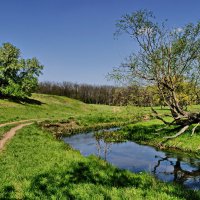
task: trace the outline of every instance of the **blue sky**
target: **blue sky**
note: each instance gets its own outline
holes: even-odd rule
[[[158,20],[168,19],[169,25],[173,27],[180,27],[185,24],[191,22],[195,22],[200,19],[200,0],[0,0],[0,28],[0,42],[10,42],[21,49],[23,58],[37,57],[45,67],[42,75],[40,78],[41,81],[53,81],[57,82],[68,81],[80,83],[99,84],[112,84],[112,82],[107,82],[105,75],[122,62],[124,58],[130,54],[136,47],[135,43],[126,36],[122,36],[117,40],[114,39],[113,34],[115,30],[115,23],[123,14],[130,13],[139,9],[145,9],[152,10],[156,16]]]

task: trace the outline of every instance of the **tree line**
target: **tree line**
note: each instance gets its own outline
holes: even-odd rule
[[[100,85],[80,84],[69,82],[64,82],[60,83],[45,81],[47,82],[40,82],[36,93],[49,94],[63,96],[83,101],[83,102],[91,104],[119,105],[124,105],[147,106],[152,106],[150,105],[156,106],[165,105],[161,97],[160,96],[158,91],[155,86],[144,86],[134,85],[125,87],[121,87],[104,85]],[[188,84],[183,82],[181,87],[179,89],[178,95],[180,96],[182,105],[198,104],[200,101],[199,96],[194,94],[198,94],[198,91],[193,91],[197,89]]]
[[[46,94],[50,94],[64,96],[75,99],[80,100],[86,103],[95,104],[118,105],[125,105],[132,104],[142,106],[146,106],[150,105],[151,97],[144,89],[137,87],[139,86],[122,87],[103,85],[78,84],[76,83],[68,82],[64,82],[60,83],[45,81],[47,82],[40,82],[39,85],[37,92],[39,93]]]

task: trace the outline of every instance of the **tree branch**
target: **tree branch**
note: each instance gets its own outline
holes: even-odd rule
[[[164,124],[169,125],[170,123],[166,121],[161,117],[159,115],[156,110],[152,107],[151,108],[151,109],[155,115],[155,117],[163,122]]]
[[[179,136],[185,132],[189,127],[189,125],[184,126],[177,134],[176,134],[172,136],[163,137],[166,139],[170,139],[175,138]]]
[[[197,127],[199,126],[200,122],[198,122],[196,126],[192,129],[192,132],[191,136],[193,136],[193,134],[194,134]]]

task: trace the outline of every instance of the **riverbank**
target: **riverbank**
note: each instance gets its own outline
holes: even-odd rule
[[[158,120],[151,120],[147,122],[141,122],[134,124],[129,125],[125,127],[121,133],[124,137],[125,139],[137,142],[141,144],[145,144],[154,146],[161,149],[171,149],[178,150],[191,153],[196,153],[194,154],[200,155],[200,130],[199,128],[197,129],[195,134],[191,136],[192,130],[192,128],[180,136],[176,138],[168,140],[167,140],[163,137],[176,134],[178,130],[174,127],[170,127],[164,128],[165,126]]]
[[[166,139],[163,137],[174,135],[178,132],[177,127],[172,126],[167,128],[160,120],[155,119],[147,120],[149,121],[136,122],[136,120],[131,122],[123,122],[101,123],[97,123],[88,125],[84,125],[81,120],[77,123],[76,119],[72,119],[65,122],[44,122],[40,124],[43,128],[51,131],[58,138],[65,136],[69,136],[78,133],[82,133],[104,129],[115,127],[122,127],[120,131],[113,132],[105,131],[107,132],[96,133],[97,136],[102,138],[109,142],[115,142],[132,141],[141,144],[153,146],[159,149],[166,149],[185,152],[186,153],[192,153],[200,156],[200,127],[196,129],[195,134],[191,135],[193,126],[186,132],[180,136],[176,138],[170,139]],[[168,118],[169,119],[165,119],[169,121],[172,119]]]
[[[67,199],[89,199],[93,196],[93,199],[195,199],[200,199],[200,194],[197,192],[186,190],[176,185],[162,183],[151,176],[144,173],[136,174],[126,171],[120,170],[110,165],[104,161],[92,156],[87,158],[83,157],[80,153],[72,149],[67,145],[60,141],[57,141],[50,132],[43,131],[36,125],[32,125],[23,129],[14,137],[7,147],[7,149],[0,154],[0,178],[0,198],[13,199]]]

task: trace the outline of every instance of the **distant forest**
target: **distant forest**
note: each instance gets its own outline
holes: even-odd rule
[[[127,87],[120,87],[104,85],[97,86],[99,85],[80,84],[68,82],[57,83],[53,82],[40,82],[38,88],[37,93],[48,94],[63,96],[83,101],[83,102],[91,104],[119,105],[130,105],[143,106],[147,106],[154,105],[152,106],[165,105],[159,94],[155,86],[148,86],[144,87],[136,85]],[[179,94],[181,97],[181,101],[182,105],[186,106],[192,104],[198,104],[200,101],[198,94],[198,92],[196,96],[191,87],[186,84],[183,84],[183,88],[180,88]]]

